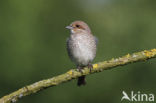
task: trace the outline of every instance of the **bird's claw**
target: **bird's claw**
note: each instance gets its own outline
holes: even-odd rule
[[[82,69],[84,68],[81,67],[79,67],[77,68],[79,72],[83,73]]]
[[[88,68],[90,69],[90,73],[93,69],[93,66],[90,62],[88,65]]]

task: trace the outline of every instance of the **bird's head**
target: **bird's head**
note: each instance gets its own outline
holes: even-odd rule
[[[73,34],[77,33],[75,34],[80,33],[89,33],[90,35],[91,31],[89,27],[85,22],[81,21],[76,21],[72,22],[69,26],[66,26],[67,29],[70,29],[71,33]]]

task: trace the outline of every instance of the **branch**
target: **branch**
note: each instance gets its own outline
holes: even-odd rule
[[[93,69],[90,73],[90,70],[88,68],[84,68],[83,71],[83,73],[78,72],[77,69],[72,69],[65,73],[54,77],[49,79],[43,80],[40,81],[30,85],[24,87],[12,93],[1,98],[0,99],[0,103],[6,103],[15,102],[19,99],[23,97],[40,91],[46,88],[58,85],[59,84],[63,83],[68,81],[79,77],[83,75],[87,75],[98,72],[102,72],[104,70],[110,69],[115,67],[124,65],[132,63],[141,61],[145,61],[152,58],[156,58],[156,49],[153,49],[149,50],[145,50],[140,52],[134,53],[130,55],[131,54],[128,54],[125,56],[114,59],[114,58],[108,61],[99,62],[99,63],[93,65]]]

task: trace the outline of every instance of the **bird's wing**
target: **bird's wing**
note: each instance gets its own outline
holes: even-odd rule
[[[69,41],[70,41],[70,38],[67,38],[66,43],[67,50],[68,54],[68,55],[72,60],[72,55],[70,45],[71,45]]]
[[[70,53],[69,44],[70,46],[69,42],[69,38],[67,38],[66,41],[66,45],[68,53],[68,55],[72,54]]]
[[[94,38],[94,39],[96,43],[96,47],[98,44],[98,39],[95,35]]]

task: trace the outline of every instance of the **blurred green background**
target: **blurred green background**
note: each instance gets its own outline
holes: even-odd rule
[[[66,38],[69,37],[69,31],[64,28],[75,20],[83,20],[89,25],[94,35],[99,38],[99,41],[97,55],[93,63],[110,59],[130,53],[141,51],[145,49],[151,49],[156,47],[156,1],[152,0],[76,0],[37,0],[1,0],[0,3],[0,72],[0,97],[10,93],[22,87],[43,79],[46,79],[58,75],[67,71],[75,66],[68,57],[66,49]],[[125,90],[128,94],[132,91],[144,93],[154,93],[156,96],[156,58],[148,61],[129,65],[87,76],[87,86],[76,87],[76,80],[50,88],[38,93],[22,98],[18,103],[61,103],[59,102],[68,103],[87,103],[85,102],[93,103],[97,102],[108,103],[121,103],[122,91]],[[128,103],[125,99],[124,103]]]

